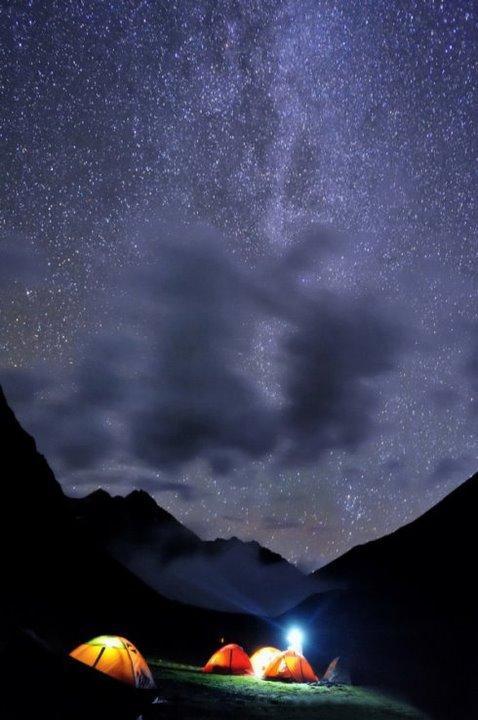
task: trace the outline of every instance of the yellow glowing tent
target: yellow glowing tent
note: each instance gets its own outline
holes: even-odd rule
[[[307,660],[300,654],[292,650],[286,650],[275,657],[266,669],[263,675],[264,679],[296,682],[300,683],[315,682],[318,678]]]
[[[71,657],[116,679],[139,688],[149,689],[156,687],[149,668],[145,660],[134,645],[124,638],[119,636],[105,636],[97,637],[79,646],[70,653]]]
[[[257,650],[250,658],[255,675],[262,678],[266,669],[269,665],[277,656],[281,654],[281,651],[276,648],[268,646],[266,646]]]

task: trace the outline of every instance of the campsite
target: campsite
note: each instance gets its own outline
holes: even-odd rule
[[[255,719],[285,717],[309,720],[323,714],[332,720],[425,720],[425,715],[408,705],[382,693],[333,681],[338,658],[333,661],[320,682],[306,659],[294,650],[283,651],[269,647],[259,648],[249,656],[238,644],[228,644],[218,649],[202,667],[180,664],[151,657],[148,664],[136,648],[124,638],[104,636],[93,639],[69,653],[72,657],[93,669],[148,693],[142,714],[144,720],[158,718],[183,718],[187,720],[198,718],[244,717]]]
[[[199,668],[150,659],[150,666],[156,678],[158,694],[164,701],[151,707],[143,719],[180,718],[187,720],[214,720],[225,717],[252,720],[316,720],[323,718],[330,720],[425,720],[425,715],[409,705],[377,691],[344,685],[332,687],[272,682],[268,683],[251,676],[204,675]]]
[[[222,717],[224,708],[236,719],[288,717],[360,720],[431,717],[454,718],[461,707],[461,718],[473,718],[472,679],[476,665],[474,646],[467,641],[476,610],[474,593],[456,597],[452,589],[469,576],[466,558],[460,559],[459,548],[468,541],[478,490],[478,475],[468,481],[423,517],[390,536],[370,544],[330,567],[330,576],[353,578],[357,566],[369,585],[355,585],[313,595],[282,615],[272,618],[200,608],[164,598],[110,556],[95,537],[85,533],[47,463],[0,394],[0,427],[5,443],[2,460],[22,482],[4,486],[5,508],[22,516],[23,524],[13,543],[5,523],[0,526],[2,547],[10,547],[5,559],[0,671],[6,688],[0,699],[6,717],[33,717],[55,706],[58,719],[103,718],[105,705],[122,720],[152,717],[205,718]],[[443,668],[461,668],[452,683],[443,682]],[[340,655],[331,683],[323,682],[326,669]],[[449,586],[441,584],[441,561],[447,562]],[[23,666],[27,659],[29,693],[25,693]],[[24,487],[28,487],[31,502],[24,503]]]
[[[476,580],[478,497],[478,123],[478,2],[466,0],[0,0],[0,720],[478,720],[478,584]]]
[[[2,618],[4,638],[0,669],[7,690],[0,702],[23,718],[39,708],[49,708],[54,697],[60,718],[102,717],[105,702],[123,720],[135,720],[141,712],[174,717],[215,717],[225,705],[241,718],[283,716],[285,702],[290,716],[313,717],[316,710],[327,708],[327,718],[419,717],[419,712],[448,719],[460,707],[465,718],[474,701],[470,689],[476,659],[467,638],[476,609],[473,592],[458,598],[450,590],[468,575],[467,560],[460,561],[459,547],[466,542],[476,503],[478,476],[469,480],[417,522],[347,558],[329,569],[332,576],[350,577],[361,564],[360,578],[373,571],[380,580],[312,596],[282,615],[272,618],[198,608],[162,597],[107,554],[101,544],[78,525],[69,503],[31,437],[21,428],[4,397],[0,396],[1,431],[6,441],[3,460],[28,487],[33,502],[26,504],[19,484],[6,485],[3,499],[12,513],[21,508],[24,525],[13,546],[5,525],[0,526],[3,547],[11,547],[4,564],[5,587]],[[303,640],[304,655],[319,680],[303,683],[265,680],[252,676],[253,666],[247,654],[218,653],[224,645],[243,646],[264,674],[280,650]],[[123,671],[136,651],[149,667],[156,688],[149,687],[149,675],[138,658],[139,685],[112,678],[101,670],[102,651],[105,664],[120,649]],[[335,686],[320,685],[320,679],[338,654],[347,679]],[[233,676],[200,671],[211,659],[219,673],[238,659],[239,670],[249,674]],[[26,657],[34,672],[29,678],[30,693],[23,693],[24,677],[17,672]],[[460,672],[452,683],[442,682],[444,666],[454,666],[460,657]],[[440,571],[442,559],[447,560],[449,586],[442,586]],[[86,644],[87,665],[71,656]],[[108,633],[121,635],[119,642],[104,639]],[[386,574],[393,557],[394,574]],[[407,552],[409,560],[406,567],[400,566]],[[368,563],[364,553],[373,556],[373,564]],[[444,535],[443,526],[455,532]],[[260,647],[267,650],[254,657]],[[403,572],[409,580],[402,584]],[[301,638],[293,628],[301,628]],[[56,541],[61,534],[62,548]]]

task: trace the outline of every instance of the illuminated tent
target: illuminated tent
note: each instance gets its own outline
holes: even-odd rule
[[[151,689],[156,686],[146,661],[134,645],[124,638],[117,636],[105,636],[97,637],[79,646],[70,653],[71,657],[114,678],[137,688]]]
[[[228,674],[239,675],[244,675],[253,674],[253,670],[250,659],[243,649],[238,644],[229,644],[222,647],[216,652],[211,657],[203,668],[203,672],[210,673]]]
[[[250,659],[254,673],[258,677],[263,677],[265,670],[276,657],[281,654],[281,651],[273,647],[267,646],[259,649],[252,655]]]
[[[312,668],[306,659],[301,655],[293,650],[286,650],[275,657],[267,667],[263,675],[264,679],[304,683],[317,681],[318,679]]]

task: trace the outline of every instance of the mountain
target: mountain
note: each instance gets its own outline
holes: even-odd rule
[[[333,591],[311,597],[277,620],[282,624],[299,622],[308,629],[310,656],[318,662],[328,656],[339,655],[350,671],[353,682],[380,686],[396,692],[431,713],[433,717],[467,720],[478,717],[476,642],[478,638],[478,591],[474,572],[478,509],[478,475],[474,475],[420,518],[389,535],[353,549],[317,572],[317,577],[335,587]]]
[[[478,510],[478,474],[475,474],[422,516],[391,534],[360,546],[355,547],[314,574],[317,579],[349,586],[396,586],[402,584],[411,584],[415,587],[423,586],[440,588],[451,583],[459,587],[468,584],[470,577],[471,549],[477,545],[478,537],[476,522]]]
[[[186,528],[169,513],[158,505],[146,491],[136,490],[124,497],[110,495],[102,489],[83,498],[70,500],[70,506],[78,524],[85,533],[110,552],[115,558],[159,592],[172,599],[218,610],[243,612],[271,616],[282,613],[319,589],[319,582],[305,575],[282,557],[254,541],[246,542],[236,538],[205,541]]]
[[[104,717],[105,704],[119,718],[138,717],[137,708],[131,716],[128,709],[145,700],[125,690],[118,690],[99,674],[82,668],[68,658],[68,652],[80,642],[100,634],[119,634],[127,637],[145,653],[152,651],[158,656],[200,664],[216,649],[222,638],[230,640],[241,637],[245,643],[267,641],[267,626],[256,617],[195,608],[163,597],[111,556],[104,547],[77,522],[70,499],[66,497],[43,456],[38,453],[33,439],[21,428],[0,389],[0,465],[2,480],[2,496],[0,532],[0,562],[2,585],[0,596],[0,669],[3,681],[0,696],[0,717]]]
[[[144,653],[199,664],[223,641],[239,641],[246,646],[283,643],[285,629],[295,622],[306,630],[306,654],[320,671],[337,654],[355,684],[376,685],[401,695],[427,710],[435,718],[469,720],[478,717],[476,640],[478,627],[475,570],[477,475],[423,516],[392,535],[354,549],[318,573],[338,588],[309,597],[270,623],[250,615],[201,609],[163,597],[110,553],[97,526],[101,505],[118,507],[105,522],[105,527],[123,527],[127,517],[131,537],[142,530],[136,519],[148,515],[150,524],[176,527],[176,521],[144,494],[117,500],[99,492],[81,502],[97,507],[98,517],[64,495],[45,459],[37,451],[33,439],[20,427],[0,390],[0,467],[2,478],[2,496],[0,532],[0,562],[2,585],[0,596],[0,671],[3,682],[0,698],[0,717],[104,718],[104,707],[119,720],[136,718],[143,698],[67,658],[68,650],[87,638],[108,633],[128,636]],[[190,548],[197,538],[183,527],[180,546]]]

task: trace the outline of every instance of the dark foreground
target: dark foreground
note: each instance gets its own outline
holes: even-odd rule
[[[473,574],[478,500],[478,473],[418,520],[390,536],[350,552],[328,570],[336,589],[308,598],[300,606],[273,620],[242,614],[219,612],[186,605],[162,597],[108,553],[81,525],[45,459],[37,451],[34,441],[20,426],[0,391],[0,471],[3,475],[0,538],[2,581],[0,600],[0,719],[13,720],[47,717],[52,720],[104,720],[105,712],[116,720],[136,720],[150,700],[144,694],[94,672],[67,657],[70,650],[91,637],[105,634],[122,635],[134,643],[146,657],[168,657],[184,663],[201,664],[226,638],[250,649],[264,644],[281,646],[286,628],[298,623],[307,632],[308,660],[321,673],[333,657],[339,655],[356,688],[373,686],[385,689],[394,697],[405,698],[437,720],[475,720],[478,716],[476,632],[477,597]],[[202,696],[208,689],[184,676],[176,690],[174,677],[160,679],[162,692],[176,691],[178,703],[162,703],[163,717],[212,717],[233,702],[229,717],[260,717],[264,704],[257,693],[252,703],[239,695],[237,709],[235,695],[222,686],[207,703]],[[312,711],[317,701],[338,700],[329,707],[319,706],[319,717],[324,720],[347,707],[351,719],[381,717],[362,702],[354,689],[350,700],[345,692],[313,694]],[[286,715],[270,688],[266,705],[269,717],[276,711],[285,720],[297,711],[292,699]],[[305,696],[301,693],[300,718],[309,711]],[[205,702],[203,709],[193,706],[196,701]]]
[[[206,675],[197,667],[181,665],[149,659],[149,663],[157,683],[158,702],[143,713],[144,720],[156,718],[180,718],[184,720],[210,720],[228,718],[240,720],[343,720],[425,720],[425,716],[410,706],[377,692],[363,688],[341,685],[332,687],[268,682],[252,677],[241,677]]]

